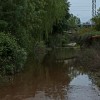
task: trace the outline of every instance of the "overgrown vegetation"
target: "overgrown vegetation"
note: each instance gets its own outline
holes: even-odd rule
[[[93,22],[95,26],[93,27],[98,31],[100,31],[100,7],[97,12],[97,15],[93,18],[92,19]]]
[[[67,29],[67,20],[69,17],[69,2],[66,0],[5,0],[0,0],[0,71],[4,73],[4,74],[9,73],[14,73],[21,70],[22,68],[22,67],[28,54],[37,50],[41,47],[46,47],[45,45],[49,43],[49,38],[54,34],[56,33],[57,35],[63,33],[63,31]]]
[[[19,46],[15,38],[10,34],[0,33],[0,73],[3,72],[1,73],[5,75],[6,74],[15,74],[13,73],[18,72],[23,69],[23,64],[24,64],[27,57],[27,54],[25,50]]]
[[[81,27],[78,31],[77,38],[76,42],[82,47],[84,47],[84,49],[82,48],[83,49],[79,52],[78,53],[77,58],[75,63],[79,65],[76,66],[82,66],[83,67],[86,72],[87,70],[87,72],[90,77],[91,78],[92,78],[95,84],[100,87],[100,80],[99,82],[100,74],[100,9],[99,7],[97,14],[93,19],[92,17],[92,25],[93,23],[92,27]],[[81,67],[79,68],[82,69]]]
[[[95,84],[98,84],[96,85],[100,87],[100,80],[99,82],[100,74],[100,51],[99,53],[100,49],[100,42],[99,44],[95,43],[95,46],[93,46],[90,48],[85,49],[78,52],[76,62],[75,60],[75,64],[77,64],[78,68],[80,66],[81,71],[83,68],[83,72],[84,70],[87,74],[88,72],[88,74]]]

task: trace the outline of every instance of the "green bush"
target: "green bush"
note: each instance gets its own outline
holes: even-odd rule
[[[62,34],[55,34],[50,36],[48,42],[48,46],[53,48],[54,47],[61,47],[66,46],[69,42],[71,38],[68,34],[69,33],[64,33]]]
[[[77,41],[76,39],[77,44],[81,45],[79,46],[88,47],[92,46],[99,47],[100,45],[100,38],[99,40],[100,31],[94,31],[92,32],[88,32],[77,36]],[[92,36],[98,36],[98,38],[92,39]]]
[[[23,64],[24,64],[27,57],[27,54],[25,50],[20,47],[16,41],[16,39],[10,34],[0,33],[0,72],[3,74],[14,74],[14,73],[19,71],[22,70],[23,66]]]
[[[37,41],[34,46],[34,58],[37,62],[38,60],[38,63],[41,63],[44,58],[44,57],[46,53],[46,46],[44,42],[45,41]]]
[[[0,20],[0,31],[6,31],[6,29],[8,25],[8,23],[6,21],[2,20]]]

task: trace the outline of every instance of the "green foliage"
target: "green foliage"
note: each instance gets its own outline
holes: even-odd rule
[[[47,40],[49,36],[49,33],[52,33],[53,27],[53,26],[57,26],[57,30],[61,30],[65,27],[66,29],[67,18],[68,20],[69,14],[69,4],[67,0],[7,0],[5,3],[5,0],[0,0],[0,5],[1,3],[0,10],[0,31],[3,32],[10,33],[16,37],[19,45],[24,48],[29,52],[31,51],[35,41]]]
[[[25,62],[27,55],[27,54],[24,49],[23,49],[17,44],[16,39],[12,36],[10,35],[12,34],[8,34],[0,33],[0,71],[4,73],[2,74],[13,74],[18,71],[22,70],[23,65]]]
[[[53,28],[51,27],[54,26],[61,24],[65,17],[67,18],[69,15],[68,10],[69,12],[69,4],[67,0],[46,0],[46,5],[47,3],[46,8],[47,11],[45,12],[47,12],[44,18],[45,18],[44,23],[44,27],[46,30],[45,29],[46,33],[51,31],[51,33]]]
[[[46,53],[46,47],[44,41],[38,41],[35,43],[34,50],[34,58],[37,62],[38,60],[38,63],[41,63],[42,59],[43,60]]]
[[[100,31],[90,30],[92,29],[87,29],[87,31],[84,27],[82,30],[84,31],[84,35],[82,32],[82,34],[78,34],[78,36],[84,38],[85,39],[90,36],[93,36],[100,35]],[[84,28],[85,30],[83,30]]]
[[[69,29],[72,28],[70,29],[75,28],[77,28],[79,24],[80,26],[81,22],[79,17],[78,19],[78,17],[73,15],[74,14],[71,14],[69,20],[67,21],[68,23]]]
[[[52,48],[56,47],[60,47],[64,46],[69,43],[70,39],[69,35],[66,33],[62,33],[64,34],[55,34],[50,36],[49,39],[48,46],[50,47],[54,47]]]
[[[100,46],[100,42],[99,37],[94,39],[92,39],[92,36],[99,36],[100,35],[100,31],[91,31],[93,32],[89,31],[91,32],[87,32],[83,34],[78,35],[76,41],[81,47],[90,47],[91,46],[95,48]]]
[[[100,31],[100,9],[99,7],[97,14],[93,19],[92,17],[92,21],[93,21],[95,26],[94,26],[97,31]]]
[[[61,20],[57,23],[53,25],[53,29],[52,33],[63,33],[63,32],[68,30],[68,22],[67,22],[70,15],[70,13],[69,15],[67,11],[66,13],[66,16]]]
[[[11,72],[14,73],[11,71],[20,71],[18,70],[23,68],[22,67],[25,61],[27,55],[25,55],[35,50],[33,50],[36,46],[39,48],[45,45],[45,41],[48,41],[49,36],[52,35],[49,33],[53,33],[53,26],[57,26],[58,29],[56,30],[62,30],[63,26],[67,27],[66,26],[66,20],[68,19],[69,13],[69,4],[67,0],[0,0],[0,61],[1,61],[0,65],[2,70],[6,73],[5,71]],[[11,33],[12,34],[7,34],[9,33]],[[41,42],[42,40],[43,42],[43,43]],[[42,51],[41,48],[40,50]],[[6,34],[4,34],[5,32]],[[39,45],[36,45],[37,44]]]
[[[2,20],[0,20],[0,31],[4,31],[5,29],[5,32],[8,25],[8,23],[6,21]]]
[[[7,24],[7,25],[3,25],[3,30],[1,31],[5,31],[9,32],[16,36],[19,39],[25,39],[20,34],[26,35],[28,34],[32,34],[33,37],[38,41],[42,39],[44,34],[45,34],[45,38],[48,38],[48,34],[52,32],[53,25],[56,25],[60,20],[60,24],[63,18],[64,19],[65,16],[69,16],[68,10],[69,6],[69,5],[68,1],[64,0],[7,0],[7,2],[0,0],[1,7],[0,12],[0,20],[1,20]],[[6,30],[5,30],[5,26],[6,26]],[[22,41],[21,42],[22,44]]]
[[[78,29],[78,35],[83,35],[87,33],[94,33],[95,31],[93,27],[82,27]]]

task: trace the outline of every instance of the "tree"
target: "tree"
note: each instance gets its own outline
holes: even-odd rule
[[[97,15],[93,18],[92,19],[93,22],[95,26],[95,29],[98,31],[100,31],[100,7],[97,12]]]
[[[31,37],[29,37],[31,34],[36,41],[37,41],[42,39],[45,34],[45,38],[48,38],[49,33],[52,33],[53,26],[59,23],[59,24],[62,23],[62,18],[63,20],[66,15],[66,12],[68,15],[68,11],[69,5],[68,1],[64,0],[7,0],[5,3],[5,0],[0,0],[0,6],[1,4],[0,13],[0,31],[3,31],[13,33],[11,34],[16,36],[15,37],[19,39],[20,46],[26,42],[22,40],[24,40],[29,38]],[[30,35],[27,36],[28,33]],[[26,41],[27,43],[28,45],[28,41]]]
[[[68,9],[69,11],[69,4],[67,0],[0,0],[0,33],[3,33],[1,34],[0,35],[1,40],[2,38],[1,36],[3,35],[5,39],[0,41],[1,42],[1,46],[0,50],[5,56],[5,58],[9,58],[8,51],[8,47],[11,52],[10,54],[14,53],[14,56],[12,54],[11,58],[13,59],[15,57],[16,60],[15,61],[13,64],[15,68],[16,67],[18,63],[19,64],[23,65],[24,59],[22,59],[28,55],[25,54],[29,54],[29,53],[34,51],[33,49],[35,48],[37,43],[38,43],[39,47],[41,45],[44,45],[45,41],[47,41],[49,37],[50,33],[52,33],[54,27],[53,27],[54,25],[58,27],[62,26],[62,29],[69,15]],[[11,65],[7,66],[10,61],[7,63],[3,63],[6,65],[3,65],[12,68]],[[18,50],[17,51],[16,47],[19,46]],[[14,42],[13,37],[15,38],[15,44]],[[9,41],[6,41],[6,39],[9,39]],[[5,40],[6,42],[7,45],[5,45]],[[5,50],[7,52],[3,52]],[[0,60],[2,59],[4,58],[0,58]],[[4,36],[8,35],[7,36],[7,37]],[[4,49],[1,48],[4,47]],[[16,58],[15,55],[17,56]],[[7,47],[7,51],[6,50]],[[40,45],[39,44],[40,42]],[[7,60],[8,62],[8,59]]]
[[[77,18],[79,17],[72,15],[74,14],[71,14],[69,19],[68,22],[69,29],[72,28],[70,29],[74,29],[78,27],[78,25],[82,24],[81,23],[80,18]]]

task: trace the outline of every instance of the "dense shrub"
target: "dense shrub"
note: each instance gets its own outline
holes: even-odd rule
[[[100,31],[100,7],[97,11],[97,13],[95,17],[93,19],[92,17],[92,22],[95,24],[94,27],[97,31]]]
[[[93,27],[81,27],[83,28],[79,28],[78,31],[78,35],[83,35],[87,33],[90,33],[94,31]]]
[[[25,62],[27,55],[27,54],[24,49],[21,48],[17,43],[15,38],[10,34],[0,33],[0,74],[2,71],[2,74],[14,74],[14,73],[19,71],[22,70],[23,66],[23,65]]]
[[[100,31],[95,31],[91,32],[87,32],[83,34],[77,36],[76,39],[77,44],[79,44],[81,46],[86,47],[95,46],[96,47],[100,46],[100,41],[99,34],[100,36]],[[93,36],[96,36],[96,38],[93,38]],[[98,45],[99,46],[97,46],[97,45]]]
[[[67,45],[65,44],[68,44],[71,38],[67,33],[62,33],[64,34],[55,34],[50,36],[48,42],[48,46],[51,47],[62,47]]]
[[[34,45],[34,58],[37,62],[38,60],[38,63],[41,63],[44,58],[44,57],[46,53],[46,46],[44,42],[45,41],[37,41]]]

